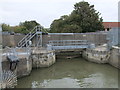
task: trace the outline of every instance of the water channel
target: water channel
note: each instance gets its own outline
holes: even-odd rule
[[[49,68],[45,68],[33,69],[30,75],[30,76],[25,77],[18,79],[18,84],[16,88],[118,88],[118,69],[115,68],[107,64],[98,64],[90,62],[87,61],[82,58],[75,58],[73,59],[58,59],[56,63],[50,67]]]

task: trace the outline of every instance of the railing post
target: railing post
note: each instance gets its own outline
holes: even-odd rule
[[[2,85],[2,80],[3,82],[2,77],[2,72],[3,74],[2,67],[2,29],[0,25],[0,89]]]

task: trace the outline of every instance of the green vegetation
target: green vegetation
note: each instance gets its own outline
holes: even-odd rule
[[[87,2],[84,1],[77,3],[74,5],[74,9],[71,13],[70,15],[64,15],[59,18],[61,19],[57,19],[53,21],[50,27],[50,29],[46,28],[42,28],[46,31],[52,33],[77,33],[94,32],[99,30],[103,30],[104,28],[102,22],[103,20],[101,16],[100,18],[100,13],[98,12],[94,9],[94,5],[91,5]],[[24,22],[19,22],[21,23],[17,26],[13,26],[13,27],[9,25],[3,23],[2,26],[2,30],[5,31],[19,33],[23,33],[25,34],[31,31],[36,25],[41,25],[35,21],[26,21]]]
[[[83,32],[81,33],[90,32],[94,32],[98,30],[103,30],[104,28],[102,24],[103,19],[101,18],[103,17],[99,18],[100,13],[98,12],[94,9],[94,5],[91,5],[87,2],[83,1],[78,3],[77,2],[74,6],[74,9],[70,15],[64,15],[59,18],[61,19],[57,19],[53,21],[50,27],[50,32],[53,33],[79,33]]]
[[[26,21],[24,22],[19,22],[21,23],[17,26],[11,26],[3,23],[1,26],[2,26],[2,31],[6,31],[10,32],[21,33],[25,34],[31,31],[36,25],[41,25],[35,21]]]

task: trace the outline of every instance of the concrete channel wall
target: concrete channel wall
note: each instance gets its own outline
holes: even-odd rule
[[[33,49],[31,54],[32,62],[32,67],[34,68],[47,67],[51,66],[52,65],[56,62],[55,54],[54,51],[50,50],[43,49],[45,50],[38,48],[34,48],[36,49]]]
[[[108,60],[110,56],[110,53],[107,51],[98,51],[90,49],[85,49],[87,50],[83,51],[83,56],[82,54],[83,58],[84,58],[88,60],[89,61],[99,63],[108,63]]]
[[[12,71],[16,74],[18,78],[23,77],[29,75],[30,75],[30,74],[32,70],[32,68],[47,67],[48,67],[55,63],[56,61],[56,60],[55,56],[54,51],[48,51],[44,49],[38,48],[32,48],[31,52],[28,53],[25,49],[26,48],[22,48],[20,49],[16,49],[17,53],[18,53],[17,56],[19,60],[19,62],[17,62],[17,64],[16,68],[14,68],[15,64],[14,62],[12,66]],[[2,64],[3,70],[7,71],[10,70],[11,72],[10,66],[10,62],[7,57],[7,54],[9,50],[8,49],[4,49],[3,51],[2,60]]]
[[[7,57],[7,56],[9,49],[4,49],[3,51],[2,60],[2,64],[3,70],[8,71],[9,71],[9,70],[14,72],[17,76],[18,78],[29,75],[31,73],[32,67],[32,62],[31,55],[26,53],[26,51],[25,48],[21,49],[17,50],[18,53],[20,53],[16,56],[19,58],[19,62],[17,62],[17,66],[15,69],[15,63],[12,64],[12,71],[10,68],[10,62]]]
[[[56,62],[56,58],[54,52],[55,51],[48,51],[41,48],[32,48],[32,52],[29,54],[22,54],[22,55],[20,54],[18,55],[19,61],[16,68],[13,70],[12,71],[17,75],[17,79],[18,78],[30,75],[30,74],[32,70],[32,68],[47,67],[48,67],[55,63]],[[98,51],[94,49],[87,49],[82,51],[82,53],[78,53],[83,55],[83,58],[87,59],[89,61],[99,63],[108,63],[115,67],[120,69],[120,61],[119,63],[120,57],[120,48],[116,47],[113,47],[110,52],[106,51],[99,51],[98,49]],[[2,66],[3,70],[10,70],[10,62],[8,61],[6,55],[8,54],[6,54],[2,56]],[[25,52],[24,49],[25,51],[24,47],[22,50],[18,50],[17,52]],[[4,53],[7,53],[8,51],[9,50],[5,50]],[[69,57],[67,58],[72,58],[70,57]],[[70,53],[72,53],[71,51]]]
[[[120,47],[113,46],[111,50],[110,56],[109,63],[110,64],[115,67],[120,69]]]
[[[25,37],[25,35],[2,35],[2,43],[3,47],[7,46],[12,47],[18,46],[17,45],[20,40],[22,40],[23,37]]]
[[[85,52],[84,50],[82,54],[83,58],[84,58],[89,61],[97,63],[107,63],[119,69],[120,69],[120,48],[115,46],[114,45],[110,51],[96,51],[92,49],[86,49]]]
[[[53,40],[87,40],[92,43],[96,43],[94,44],[98,45],[102,44],[107,43],[106,36],[108,35],[105,33],[75,33],[71,34],[65,34],[67,35],[63,34],[65,35],[61,34],[56,34],[58,35],[54,34],[42,35],[42,46],[46,47],[46,44],[48,44],[48,41]],[[2,41],[3,47],[8,46],[13,47],[17,46],[18,42],[26,35],[1,35],[3,36],[3,40]],[[35,46],[36,42],[36,35],[32,40],[32,45]]]
[[[72,34],[68,35],[70,34],[66,35],[60,35],[62,34],[58,35],[51,34],[49,35],[43,35],[43,46],[47,46],[45,45],[49,42],[47,41],[54,40],[87,40],[91,43],[95,43],[97,45],[107,43],[106,36],[106,34],[100,33],[79,33],[77,34]]]

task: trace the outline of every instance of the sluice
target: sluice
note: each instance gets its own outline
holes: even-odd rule
[[[2,78],[2,81],[0,83],[0,89],[9,88],[14,88],[17,84],[17,76],[11,71],[5,71],[5,70],[1,73],[2,75],[1,74]]]

